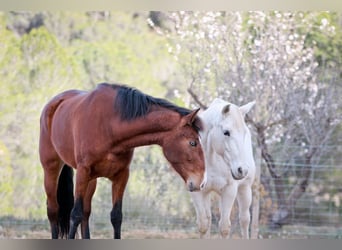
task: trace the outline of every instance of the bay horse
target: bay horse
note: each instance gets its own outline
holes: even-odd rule
[[[114,233],[114,238],[121,238],[122,210],[122,203],[124,192],[129,176],[129,167],[135,147],[154,144],[161,146],[164,155],[171,165],[184,181],[189,191],[198,191],[203,188],[206,182],[206,177],[204,156],[199,139],[199,132],[202,128],[202,121],[197,115],[198,110],[191,110],[177,106],[164,99],[153,97],[143,93],[137,89],[123,85],[103,83],[91,91],[69,90],[59,94],[51,99],[43,108],[40,120],[39,154],[44,173],[44,183],[47,199],[47,214],[50,224],[52,238],[74,238],[79,224],[81,224],[81,238],[90,238],[88,221],[91,211],[91,200],[96,188],[96,177],[107,177],[112,183],[112,202],[111,221]],[[75,195],[73,195],[73,172],[72,168],[77,169],[75,180]]]
[[[205,129],[200,132],[202,146],[204,150],[207,175],[207,182],[205,188],[197,193],[192,193],[191,195],[196,211],[198,230],[201,238],[210,238],[211,216],[211,197],[210,195],[213,191],[219,195],[219,207],[220,213],[219,226],[220,238],[229,238],[231,225],[230,216],[235,199],[238,201],[240,227],[243,238],[249,238],[250,210],[252,199],[252,186],[255,176],[255,165],[252,148],[251,135],[249,130],[244,120],[245,116],[254,105],[254,101],[240,107],[217,98],[209,106],[206,110],[199,114],[204,124]]]

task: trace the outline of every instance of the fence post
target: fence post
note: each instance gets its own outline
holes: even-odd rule
[[[252,204],[252,209],[251,230],[251,237],[252,239],[256,239],[258,238],[259,230],[259,219],[260,199],[260,176],[261,172],[260,170],[262,157],[261,156],[261,151],[260,147],[256,147],[255,158],[256,171],[255,176],[255,180],[252,187],[252,197],[253,195]]]

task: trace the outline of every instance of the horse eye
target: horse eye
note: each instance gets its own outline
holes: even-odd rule
[[[226,131],[223,131],[224,135],[226,136],[230,136],[230,132],[228,130],[224,130]]]
[[[189,144],[194,147],[197,146],[197,142],[195,141],[190,141]]]

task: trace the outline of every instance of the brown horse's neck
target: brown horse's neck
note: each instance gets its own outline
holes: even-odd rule
[[[136,120],[129,122],[124,125],[127,130],[128,127],[130,132],[130,137],[126,139],[124,137],[118,145],[120,150],[125,150],[130,149],[141,146],[156,144],[161,146],[163,145],[163,141],[168,132],[170,132],[174,127],[178,125],[181,119],[181,115],[176,112],[165,109],[159,110],[154,110],[144,117],[140,118]],[[134,134],[134,136],[131,135]]]

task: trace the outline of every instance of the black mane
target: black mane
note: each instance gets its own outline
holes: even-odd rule
[[[124,85],[112,84],[104,84],[113,87],[117,91],[117,95],[115,103],[115,107],[120,109],[121,113],[121,119],[129,121],[144,116],[149,113],[152,105],[158,105],[162,107],[166,108],[179,113],[180,115],[184,116],[192,112],[191,110],[181,107],[175,105],[165,99],[157,98],[151,96],[143,93],[139,90],[135,88],[129,87]]]

